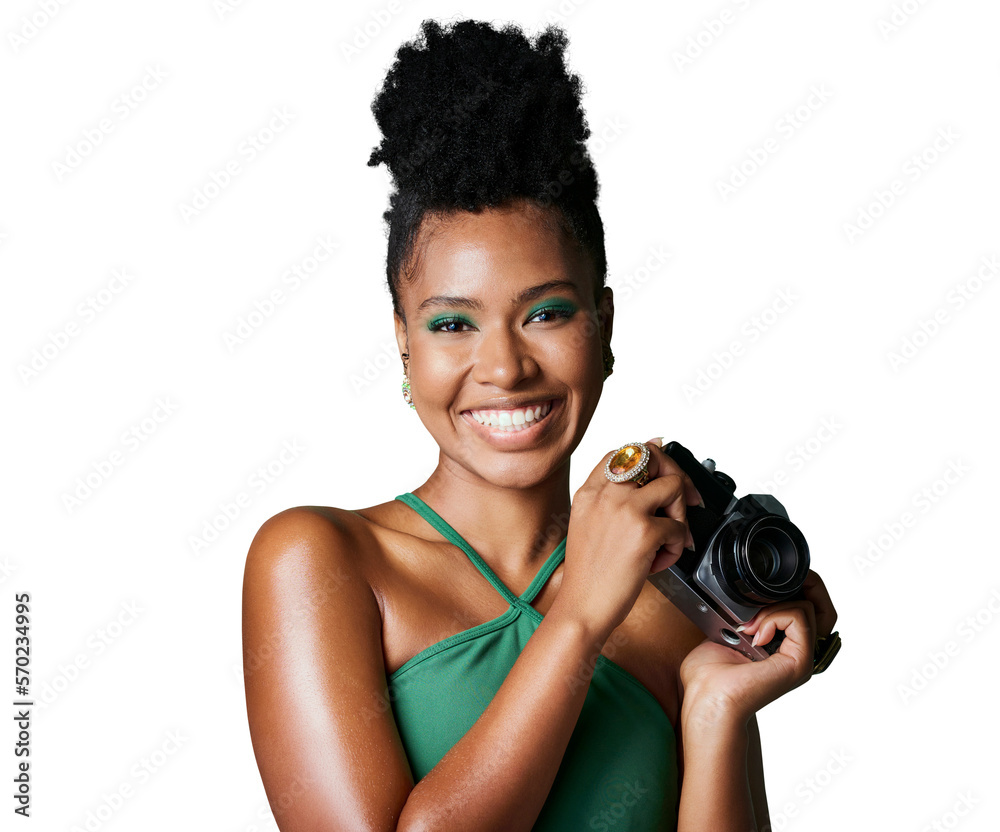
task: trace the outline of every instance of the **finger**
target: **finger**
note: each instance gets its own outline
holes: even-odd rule
[[[778,622],[792,620],[804,622],[800,632],[815,634],[815,618],[806,601],[799,604],[791,605],[777,609],[771,607],[765,608],[764,614],[757,619],[754,636],[752,643],[756,645],[768,643],[774,637],[776,630],[785,628]],[[814,648],[815,636],[810,643],[810,649]]]
[[[803,594],[815,606],[817,633],[817,637],[825,637],[832,632],[837,619],[837,613],[823,580],[816,572],[809,570],[803,585]]]
[[[769,615],[795,609],[801,609],[806,617],[810,628],[813,633],[817,633],[817,621],[815,609],[812,603],[808,600],[797,599],[766,606],[757,612],[751,620],[737,628],[738,631],[759,636],[764,621]],[[756,643],[767,643],[773,635],[773,630],[770,637],[765,640],[760,636]]]
[[[793,660],[804,676],[810,674],[814,655],[815,633],[805,609],[801,607],[789,607],[769,613],[761,618],[757,632],[752,643],[756,645],[768,644],[779,629],[786,635],[779,646],[777,653]]]
[[[671,566],[678,560],[679,554],[669,551],[667,547],[662,546],[657,551],[651,563],[649,571],[650,575],[657,573]]]
[[[671,566],[678,561],[687,545],[683,540],[687,530],[672,521],[666,521],[671,523],[672,527],[666,532],[667,540],[656,547],[648,569],[647,574],[654,574]]]
[[[635,489],[632,498],[638,507],[658,522],[657,527],[661,535],[658,544],[672,546],[669,550],[679,556],[685,547],[694,548],[694,541],[687,523],[687,505],[681,477],[671,472],[651,480],[640,489]],[[656,513],[661,510],[666,517]]]
[[[682,478],[684,489],[685,501],[686,505],[696,505],[705,506],[701,495],[690,478],[677,463],[662,450],[662,437],[657,437],[645,443],[650,449],[650,458],[647,467],[650,479],[662,476],[668,473],[675,473]]]

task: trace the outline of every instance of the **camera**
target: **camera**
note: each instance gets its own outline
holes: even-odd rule
[[[790,521],[784,507],[771,495],[751,494],[735,498],[736,484],[728,475],[716,469],[712,459],[699,463],[689,450],[674,441],[663,446],[663,450],[688,475],[703,498],[704,506],[687,506],[687,517],[695,549],[685,549],[681,557],[671,566],[647,578],[704,632],[709,639],[737,650],[753,660],[761,660],[776,652],[785,634],[779,630],[767,645],[752,646],[750,636],[735,629],[750,620],[762,607],[799,596],[810,566],[809,546],[800,530]]]

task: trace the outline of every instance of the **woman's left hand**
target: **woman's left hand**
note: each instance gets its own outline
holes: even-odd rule
[[[817,573],[810,570],[803,585],[804,598],[777,603],[763,608],[743,628],[744,632],[758,637],[757,644],[767,644],[779,629],[786,633],[777,652],[763,660],[753,661],[732,648],[706,640],[688,653],[680,668],[683,696],[682,714],[686,717],[694,715],[712,721],[720,719],[743,724],[768,703],[807,681],[812,676],[814,653],[817,639],[831,634],[837,614],[824,583]]]

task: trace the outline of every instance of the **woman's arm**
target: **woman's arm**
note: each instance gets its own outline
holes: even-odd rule
[[[726,770],[722,776],[731,778],[733,785],[726,791],[737,796],[736,805],[728,810],[746,823],[746,811],[740,804],[748,792],[755,825],[745,825],[746,832],[770,830],[770,823],[763,769],[761,742],[757,719],[754,713],[746,723],[744,732],[736,725],[728,739],[731,749],[727,756],[727,739],[716,732],[700,730],[709,727],[690,720],[692,714],[691,699],[685,711],[679,668],[685,656],[706,639],[701,630],[682,614],[676,612],[669,620],[671,641],[677,646],[671,651],[677,668],[677,696],[682,705],[677,731],[678,774],[681,787],[680,831],[686,826],[685,814],[693,812],[696,819],[690,825],[696,829],[702,821],[701,808],[718,804],[721,792],[718,785],[712,786],[716,764]],[[685,762],[693,767],[693,782],[686,779]],[[696,793],[708,789],[707,799]],[[686,739],[692,744],[689,750],[686,745]],[[707,777],[702,776],[703,769],[708,771]],[[740,752],[745,741],[745,753]]]
[[[691,744],[689,752],[680,752],[693,775],[691,781],[683,780],[678,830],[693,829],[709,824],[718,829],[742,829],[750,832],[771,830],[763,769],[761,742],[756,715],[752,716],[742,729],[736,723],[727,731],[724,724],[716,726],[688,714],[682,722],[682,732]],[[704,813],[707,806],[712,814]],[[754,820],[748,823],[748,814]]]
[[[244,582],[244,648],[247,706],[254,751],[272,809],[281,832],[341,830],[530,830],[546,799],[580,713],[589,685],[570,682],[590,677],[581,671],[595,663],[607,634],[589,629],[555,600],[488,707],[471,729],[415,787],[386,695],[378,603],[351,554],[355,550],[348,532],[308,508],[283,511],[262,525],[250,548]]]
[[[582,672],[595,664],[606,637],[588,631],[558,609],[558,597],[531,637],[488,707],[468,732],[415,787],[404,808],[401,825],[422,830],[530,830],[546,800],[581,711],[589,685],[590,674]]]
[[[683,739],[684,775],[680,798],[678,832],[709,829],[725,832],[756,832],[758,828],[754,815],[755,806],[748,776],[748,753],[750,746],[748,725],[721,713],[695,707],[682,706],[680,722]]]
[[[747,771],[757,829],[761,832],[770,832],[771,828],[767,798],[764,778],[761,741],[757,719],[755,714],[747,724],[747,731],[749,744],[747,756]]]
[[[381,643],[381,617],[378,604],[352,553],[356,550],[347,531],[310,509],[298,508],[281,512],[263,524],[251,544],[246,563],[243,588],[243,634],[244,676],[250,732],[257,764],[274,817],[281,832],[324,832],[328,830],[393,830],[413,782],[384,691],[386,686]]]
[[[764,785],[759,735],[754,714],[764,705],[810,679],[816,634],[828,634],[837,616],[819,576],[810,571],[806,589],[807,599],[774,604],[764,608],[743,627],[761,643],[768,643],[779,628],[786,634],[778,651],[761,662],[750,662],[729,648],[706,641],[690,652],[680,667],[679,682],[683,697],[680,721],[683,740],[684,775],[681,796],[678,832],[712,827],[723,832],[750,832],[770,829]]]

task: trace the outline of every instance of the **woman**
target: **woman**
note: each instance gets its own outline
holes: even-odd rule
[[[244,643],[248,710],[253,745],[267,794],[282,832],[305,830],[638,830],[746,830],[767,828],[767,810],[754,713],[810,676],[815,639],[831,631],[836,615],[821,581],[810,572],[808,598],[769,606],[745,628],[766,644],[779,628],[786,634],[778,653],[759,663],[709,641],[645,578],[673,563],[691,541],[684,511],[701,500],[692,483],[652,439],[645,483],[609,481],[603,457],[570,502],[570,456],[584,435],[611,369],[612,290],[604,285],[607,266],[578,78],[565,71],[565,34],[551,26],[531,44],[518,29],[465,20],[447,29],[425,20],[419,40],[402,46],[372,109],[385,137],[368,164],[386,163],[393,172],[387,273],[405,378],[403,394],[441,449],[438,466],[424,484],[385,503],[358,510],[299,506],[264,523],[249,549],[244,586]]]

